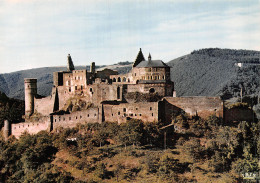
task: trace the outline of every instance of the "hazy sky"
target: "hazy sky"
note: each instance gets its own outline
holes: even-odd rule
[[[181,0],[162,0],[158,1],[132,0],[56,0],[0,0],[0,73],[4,73],[31,68],[66,65],[67,54],[70,53],[75,65],[89,65],[93,60],[98,65],[116,63],[120,61],[133,61],[141,47],[146,58],[150,51],[153,59],[160,59],[166,62],[183,55],[187,54],[196,49],[213,47],[241,49],[260,50],[260,0]]]

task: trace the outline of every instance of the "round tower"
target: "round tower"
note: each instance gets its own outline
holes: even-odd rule
[[[25,116],[28,117],[34,113],[34,98],[37,94],[37,79],[26,78],[25,80],[24,78],[25,94]]]
[[[10,127],[11,127],[9,122],[10,121],[6,120],[4,122],[4,136],[5,140],[7,140],[11,133]]]

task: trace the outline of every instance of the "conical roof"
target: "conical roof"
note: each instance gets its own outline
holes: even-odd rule
[[[139,51],[139,52],[134,63],[133,62],[133,67],[135,67],[141,62],[145,60],[145,59],[142,52],[141,47]]]
[[[67,70],[70,71],[75,70],[73,62],[71,57],[69,53],[68,55],[68,57]]]

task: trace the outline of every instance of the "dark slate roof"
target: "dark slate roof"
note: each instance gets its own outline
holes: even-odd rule
[[[147,68],[152,67],[170,67],[161,60],[151,60],[149,61],[143,61],[139,63],[136,67],[142,68],[143,67]]]
[[[141,47],[140,50],[138,54],[134,63],[133,62],[133,67],[135,67],[141,62],[145,60],[145,59],[142,52]]]

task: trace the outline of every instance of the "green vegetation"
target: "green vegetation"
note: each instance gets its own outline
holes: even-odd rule
[[[53,133],[41,132],[36,135],[24,134],[19,140],[12,138],[5,142],[1,137],[0,144],[0,182],[141,182],[188,182],[234,182],[240,180],[239,175],[243,172],[254,172],[259,170],[258,159],[260,152],[260,141],[259,136],[260,128],[259,123],[243,122],[230,125],[223,125],[222,120],[213,115],[206,120],[200,119],[189,119],[184,115],[179,115],[174,121],[175,125],[182,128],[182,132],[174,131],[170,127],[167,131],[167,150],[163,149],[164,139],[163,137],[164,131],[160,130],[163,125],[157,122],[151,123],[144,123],[138,120],[131,120],[126,123],[118,124],[114,123],[90,124],[80,125],[71,129],[59,129],[59,133]]]
[[[4,124],[4,120],[8,120],[14,122],[21,122],[22,120],[22,116],[24,113],[24,101],[22,101],[15,99],[9,99],[4,93],[0,92],[0,128],[2,128]]]

